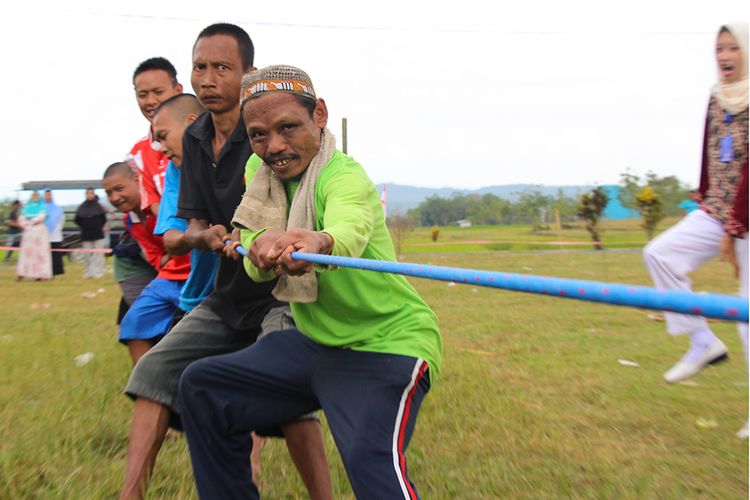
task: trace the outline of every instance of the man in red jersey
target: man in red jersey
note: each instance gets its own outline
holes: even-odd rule
[[[178,308],[181,289],[190,272],[190,255],[170,256],[164,248],[162,237],[154,235],[157,218],[149,208],[141,208],[142,202],[140,198],[138,173],[127,163],[114,163],[105,170],[102,183],[111,204],[125,214],[125,223],[129,231],[138,242],[149,264],[157,270],[158,274],[143,290],[123,318],[120,328],[120,341],[127,345],[134,365],[167,331]]]
[[[137,101],[140,109],[145,118],[151,123],[154,115],[161,103],[174,96],[182,93],[183,87],[177,80],[176,70],[170,61],[162,57],[154,57],[144,61],[138,65],[133,74],[133,82]],[[166,170],[169,160],[160,150],[160,145],[153,139],[151,127],[149,133],[135,144],[130,152],[129,157],[138,167],[140,171],[142,208],[150,207],[153,214],[158,214],[161,195],[163,191]]]
[[[138,65],[133,74],[133,82],[137,103],[143,115],[150,123],[158,107],[169,98],[182,93],[182,85],[178,83],[174,66],[164,57],[154,57],[144,61]],[[160,145],[154,141],[150,126],[148,134],[137,142],[129,152],[126,161],[137,166],[139,173],[140,209],[149,208],[151,213],[158,214],[167,166],[169,160],[160,150]],[[116,250],[114,262],[116,276],[124,274],[128,276],[118,280],[123,293],[118,312],[118,325],[124,317],[130,306],[150,281],[148,272],[143,271],[142,262],[134,266],[130,260],[118,255]]]

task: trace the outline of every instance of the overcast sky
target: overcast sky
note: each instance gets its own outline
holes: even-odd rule
[[[363,165],[377,185],[388,182],[421,186],[466,188],[515,183],[556,185],[616,183],[627,168],[640,175],[651,169],[659,175],[674,175],[691,184],[697,184],[703,122],[710,87],[717,78],[712,46],[720,23],[749,18],[745,0],[685,1],[634,0],[613,2],[601,0],[494,2],[481,1],[273,2],[202,1],[160,2],[130,0],[126,2],[76,1],[39,4],[27,1],[6,9],[0,21],[0,44],[5,71],[0,79],[0,92],[5,102],[5,117],[0,124],[3,158],[0,197],[14,196],[22,181],[98,178],[109,163],[122,159],[135,141],[147,133],[148,125],[136,106],[131,80],[132,72],[140,61],[159,54],[173,61],[186,91],[190,91],[191,47],[199,30],[213,22],[234,22],[248,31],[256,46],[256,67],[282,63],[299,66],[310,74],[319,96],[326,99],[331,116],[329,126],[340,141],[342,116],[348,118],[348,152]]]

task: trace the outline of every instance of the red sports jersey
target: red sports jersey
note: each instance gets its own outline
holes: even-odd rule
[[[133,160],[141,172],[141,208],[150,207],[153,203],[157,203],[160,201],[164,186],[166,170],[169,159],[160,150],[160,146],[154,140],[149,129],[149,134],[137,142],[130,151],[129,158]]]
[[[124,222],[129,231],[139,244],[147,260],[158,272],[158,278],[175,281],[186,281],[190,273],[190,254],[179,256],[172,256],[162,268],[161,259],[166,254],[162,237],[153,234],[157,219],[148,209],[144,209],[145,220],[141,220],[132,212],[124,216]]]

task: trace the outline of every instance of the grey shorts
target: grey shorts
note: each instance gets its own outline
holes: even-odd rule
[[[253,343],[255,337],[245,332],[232,329],[211,309],[202,303],[181,319],[167,335],[141,358],[133,370],[124,393],[133,398],[144,398],[167,406],[174,412],[179,413],[178,385],[181,374],[191,362],[209,356],[237,351]],[[260,337],[275,331],[286,330],[296,327],[288,305],[271,309],[262,321]]]
[[[131,277],[124,280],[119,283],[123,298],[129,307],[141,293],[146,286],[154,279],[154,275],[150,274],[144,274]]]

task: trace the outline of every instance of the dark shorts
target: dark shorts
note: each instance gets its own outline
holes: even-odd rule
[[[122,280],[119,284],[124,301],[130,307],[146,287],[154,278],[154,276],[150,274],[142,274]]]

